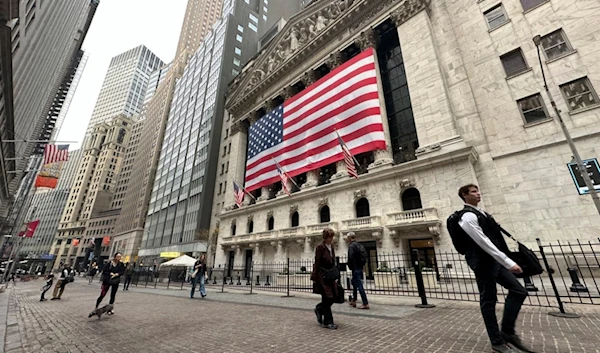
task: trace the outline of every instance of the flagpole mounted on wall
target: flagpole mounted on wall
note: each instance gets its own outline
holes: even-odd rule
[[[20,140],[3,140],[3,142],[12,143],[20,142],[29,143],[44,143],[48,144],[61,143],[79,143],[79,141],[67,141],[47,140],[27,140],[24,139]]]

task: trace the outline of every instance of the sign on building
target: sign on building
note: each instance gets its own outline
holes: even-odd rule
[[[587,172],[591,179],[595,189],[600,192],[600,166],[597,159],[595,158],[593,159],[588,159],[583,161],[583,164],[586,166]],[[579,166],[575,163],[569,163],[568,166],[570,172],[573,180],[577,188],[580,195],[589,193],[589,190],[584,181],[579,170]]]

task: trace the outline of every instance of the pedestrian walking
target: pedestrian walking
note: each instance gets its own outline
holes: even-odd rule
[[[54,278],[54,275],[51,273],[46,276],[46,282],[44,286],[42,287],[41,291],[42,291],[40,299],[40,301],[45,301],[48,299],[45,299],[45,294],[52,286]]]
[[[317,317],[317,321],[325,328],[332,329],[337,329],[337,325],[334,324],[331,308],[338,294],[337,282],[339,281],[340,275],[335,262],[335,252],[332,245],[334,235],[334,231],[329,228],[323,229],[323,242],[316,247],[315,252],[315,261],[313,265],[313,270],[311,274],[311,279],[313,282],[313,293],[321,294],[321,301],[314,310]]]
[[[54,288],[52,300],[60,300],[65,288],[67,284],[74,274],[73,271],[68,263],[65,263],[61,272],[61,275]]]
[[[349,232],[347,235],[350,242],[348,249],[348,261],[347,265],[352,272],[352,276],[351,283],[353,287],[353,295],[349,305],[356,308],[357,292],[361,295],[362,305],[358,308],[363,309],[370,309],[366,293],[364,289],[362,280],[364,267],[367,260],[367,252],[363,245],[356,241],[356,236],[354,232]]]
[[[522,273],[521,267],[508,257],[509,250],[498,225],[494,218],[478,206],[481,200],[481,194],[477,185],[469,184],[459,188],[458,194],[465,204],[463,210],[459,212],[457,219],[459,227],[453,229],[462,230],[467,236],[459,237],[465,241],[460,247],[466,249],[465,254],[466,261],[475,274],[477,284],[480,294],[480,306],[483,319],[492,347],[492,351],[498,353],[516,353],[514,348],[527,352],[532,352],[521,340],[515,330],[515,324],[522,305],[527,296],[527,292],[514,275]],[[505,303],[501,328],[499,328],[495,310],[497,299],[497,283],[509,291]],[[449,224],[449,230],[454,225]]]
[[[95,261],[90,266],[88,272],[88,284],[90,284],[92,283],[94,278],[98,271],[98,266]]]
[[[195,262],[194,266],[194,270],[191,276],[192,278],[192,286],[191,291],[190,298],[194,299],[194,295],[197,284],[200,283],[200,293],[202,298],[206,297],[205,283],[206,269],[207,269],[205,261],[205,255],[201,255],[199,259]]]
[[[125,280],[123,290],[128,290],[130,283],[131,283],[134,272],[134,269],[132,264],[129,264],[126,269],[125,272]]]
[[[104,266],[102,272],[102,280],[101,291],[100,295],[97,299],[95,308],[97,309],[109,290],[111,291],[109,304],[114,305],[116,295],[120,282],[120,280],[123,275],[125,271],[125,267],[121,260],[122,254],[118,251],[114,256],[113,260]],[[114,310],[111,310],[107,313],[110,315],[114,314]]]

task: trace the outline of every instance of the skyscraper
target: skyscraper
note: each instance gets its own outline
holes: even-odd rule
[[[140,112],[143,104],[149,79],[152,73],[165,64],[157,56],[144,46],[141,45],[112,58],[93,112],[88,127],[88,133],[96,125],[107,121],[115,117],[120,114],[124,114],[131,117],[135,114]]]
[[[113,243],[123,254],[125,258],[135,259],[142,236],[156,169],[163,141],[164,133],[170,109],[176,82],[183,75],[183,70],[205,36],[211,29],[213,24],[221,15],[221,0],[189,0],[174,61],[154,74],[150,81],[146,96],[146,101],[142,110],[139,125],[140,130],[139,144],[137,148],[128,150],[124,162],[124,170],[119,181],[120,188],[126,189],[125,194],[117,200],[121,209],[121,213],[115,225],[115,238]],[[134,126],[132,141],[136,140],[136,132],[138,127]],[[135,182],[129,182],[134,175]]]
[[[294,5],[272,2],[269,6],[266,0],[226,0],[223,5],[223,14],[203,41],[187,65],[181,78],[177,82],[154,180],[139,256],[151,261],[158,260],[162,252],[169,252],[170,256],[182,253],[195,254],[206,251],[206,235],[209,231],[215,178],[224,111],[223,97],[229,83],[241,70],[242,65],[256,53],[260,36],[268,30],[269,13],[291,16],[294,12]]]

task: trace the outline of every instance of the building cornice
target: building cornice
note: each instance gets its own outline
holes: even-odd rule
[[[317,200],[327,197],[327,194],[343,191],[366,189],[371,184],[376,181],[396,178],[405,179],[411,174],[421,171],[431,169],[433,165],[438,166],[446,164],[467,161],[473,165],[478,159],[478,155],[474,147],[466,146],[441,154],[436,154],[409,162],[396,165],[390,168],[374,171],[360,175],[360,179],[351,179],[341,182],[335,182],[325,186],[307,189],[298,192],[293,194],[289,197],[281,197],[247,206],[242,208],[224,212],[217,216],[220,220],[252,214],[258,212],[294,204],[309,199]]]
[[[325,44],[336,42],[342,37],[356,37],[364,30],[366,25],[383,16],[389,17],[398,26],[420,12],[429,8],[430,0],[328,0],[317,3],[290,20],[283,29],[232,82],[228,90],[226,108],[237,120],[248,114],[265,93],[276,83],[284,84],[284,79],[300,64],[314,61]]]

